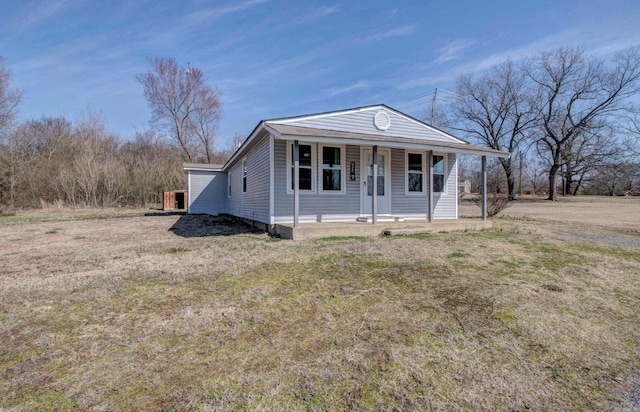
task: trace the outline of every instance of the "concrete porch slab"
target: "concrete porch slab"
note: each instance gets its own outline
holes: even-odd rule
[[[278,235],[285,239],[293,239],[298,240],[342,236],[376,237],[382,235],[401,235],[457,231],[475,231],[490,228],[493,222],[476,219],[447,219],[445,220],[435,220],[430,223],[426,220],[397,221],[379,222],[375,226],[369,222],[332,222],[310,223],[301,223],[298,228],[294,228],[292,224],[277,224],[272,227],[272,234]]]

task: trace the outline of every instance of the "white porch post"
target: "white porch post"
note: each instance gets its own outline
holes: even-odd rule
[[[293,184],[294,194],[293,217],[293,224],[294,228],[299,227],[299,141],[295,139],[294,144],[293,152],[294,162],[294,169],[293,178],[294,186]]]
[[[377,186],[378,164],[378,150],[377,152],[378,147],[375,145],[373,146],[372,155],[373,162],[372,173],[373,177],[372,182],[372,224],[375,225],[377,224]]]
[[[482,220],[487,220],[487,173],[486,160],[486,156],[482,156],[481,164],[482,174]]]
[[[428,222],[431,223],[433,219],[433,151],[430,150],[426,152],[428,161],[428,169],[427,178],[428,186],[427,203],[428,201],[427,216]]]

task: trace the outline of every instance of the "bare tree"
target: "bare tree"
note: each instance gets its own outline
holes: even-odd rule
[[[455,130],[462,131],[487,147],[499,150],[503,150],[513,153],[517,148],[534,121],[534,111],[531,105],[531,100],[527,92],[526,76],[512,61],[508,60],[494,67],[482,76],[476,79],[471,73],[462,74],[457,81],[457,93],[459,98],[450,104],[455,118],[455,126],[450,127]],[[515,199],[515,192],[514,169],[511,156],[507,158],[499,158],[506,177],[509,200]]]
[[[640,48],[632,47],[616,55],[612,67],[607,67],[602,60],[587,56],[581,48],[563,47],[548,52],[544,52],[529,60],[525,65],[528,77],[532,80],[536,88],[537,127],[539,131],[537,142],[538,152],[548,160],[549,200],[557,200],[556,181],[563,165],[567,164],[567,154],[575,155],[576,143],[580,138],[585,142],[594,142],[595,137],[600,137],[615,130],[615,119],[634,109],[629,99],[640,91]]]
[[[563,165],[562,175],[563,177],[563,195],[576,195],[590,172],[602,164],[608,162],[612,159],[616,158],[622,160],[625,156],[624,146],[617,142],[614,130],[604,131],[604,130],[594,135],[579,134],[575,139],[570,139],[565,146],[562,153]]]
[[[213,159],[213,146],[218,125],[219,118],[220,104],[218,92],[206,86],[196,91],[195,95],[193,111],[189,117],[189,121],[190,129],[197,138],[204,151],[207,163],[212,163]]]
[[[22,100],[22,92],[18,89],[12,87],[11,82],[11,72],[5,68],[4,63],[5,59],[0,55],[0,133],[13,121],[17,113],[17,108]]]
[[[145,96],[152,113],[151,125],[168,134],[180,149],[185,160],[192,162],[203,158],[210,162],[221,105],[218,92],[206,84],[202,70],[190,66],[185,68],[178,65],[174,58],[147,58],[150,68],[147,72],[136,76],[136,80],[143,86]]]

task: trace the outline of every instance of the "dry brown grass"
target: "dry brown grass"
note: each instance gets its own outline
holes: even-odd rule
[[[634,405],[628,398],[633,376],[640,368],[640,318],[640,251],[631,242],[635,235],[597,228],[584,232],[582,226],[566,225],[560,231],[554,222],[527,219],[498,220],[493,231],[370,239],[338,238],[310,241],[278,241],[242,228],[239,234],[229,235],[229,222],[174,216],[143,216],[141,211],[129,211],[119,218],[47,218],[0,221],[0,252],[3,266],[0,278],[0,408],[20,410],[47,409],[140,410],[254,410],[389,410],[576,410],[615,409]],[[201,235],[217,232],[220,236],[186,237],[185,227]]]

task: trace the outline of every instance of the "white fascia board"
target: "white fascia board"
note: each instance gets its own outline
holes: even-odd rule
[[[450,134],[433,127],[425,123],[421,122],[416,119],[410,117],[401,112],[388,108],[392,111],[397,115],[405,119],[406,120],[423,127],[446,138],[454,140],[458,143],[463,143],[461,144],[468,143],[463,140],[456,137]]]
[[[374,110],[375,109],[379,110],[385,107],[381,105],[376,105],[374,106],[370,106],[352,109],[324,113],[314,114],[288,118],[276,119],[269,120],[270,123],[281,124],[288,124],[290,123],[330,117],[338,115],[342,115],[352,113]]]
[[[389,148],[409,149],[418,150],[431,150],[436,152],[449,153],[454,153],[492,157],[501,157],[505,158],[510,156],[510,153],[499,154],[499,153],[486,152],[472,149],[456,148],[452,148],[444,146],[415,143],[409,143],[389,141],[377,141],[331,137],[312,137],[288,135],[284,136],[274,130],[273,133],[275,138],[281,140],[297,140],[301,142],[314,142],[328,144],[341,144],[361,146],[366,146],[368,147],[376,145],[380,147]]]
[[[244,154],[246,148],[250,146],[262,129],[265,128],[265,122],[261,121],[259,125],[254,129],[253,133],[249,136],[224,165],[221,170],[225,171],[232,165],[236,162],[237,158]]]
[[[221,172],[223,171],[222,168],[214,168],[216,169],[208,168],[188,167],[186,168],[184,168],[182,169],[188,172],[189,171],[194,171],[213,172]]]

